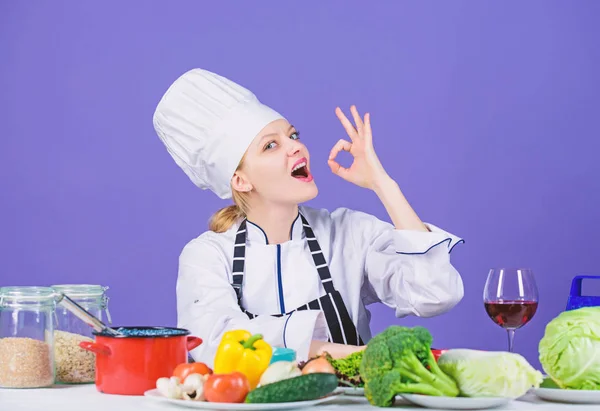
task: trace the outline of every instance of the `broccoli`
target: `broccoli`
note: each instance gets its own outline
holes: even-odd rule
[[[432,336],[425,328],[421,327],[410,328],[398,326],[390,326],[386,330],[372,338],[367,345],[360,367],[360,374],[365,383],[365,395],[371,404],[382,407],[392,406],[396,395],[402,393],[412,393],[436,396],[446,396],[455,397],[459,395],[459,390],[454,380],[440,370],[431,351]]]

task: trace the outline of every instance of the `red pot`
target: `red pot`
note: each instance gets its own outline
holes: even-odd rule
[[[116,337],[101,333],[93,332],[96,337],[96,342],[80,342],[80,347],[96,354],[96,387],[101,393],[127,395],[143,395],[145,391],[156,388],[157,379],[163,377],[171,377],[176,366],[188,361],[188,352],[199,346],[202,342],[201,338],[190,336],[188,330],[177,328],[155,327],[119,327],[118,331],[126,335]]]

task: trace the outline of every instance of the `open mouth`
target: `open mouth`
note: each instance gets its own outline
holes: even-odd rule
[[[291,172],[292,177],[299,178],[306,178],[309,176],[309,172],[306,165],[306,160],[295,165]]]
[[[301,158],[296,162],[292,168],[291,172],[291,176],[299,181],[309,183],[313,181],[313,178],[308,167],[308,162],[306,158]]]

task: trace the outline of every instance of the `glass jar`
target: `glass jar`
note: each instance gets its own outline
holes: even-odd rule
[[[60,304],[56,307],[56,325],[54,333],[54,342],[56,373],[56,382],[67,384],[90,383],[95,382],[95,356],[92,352],[84,350],[79,346],[80,341],[94,341],[93,328],[77,317]],[[108,298],[105,293],[108,288],[98,285],[90,285],[84,284],[78,285],[67,284],[52,286],[55,292],[63,293],[101,321],[111,323],[110,314],[108,308]]]
[[[55,293],[53,289],[48,287],[30,287],[6,287],[0,288],[0,388],[35,388],[53,386],[55,378],[53,332],[54,328],[53,321],[55,310]]]

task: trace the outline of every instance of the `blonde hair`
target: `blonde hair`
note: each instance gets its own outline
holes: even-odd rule
[[[239,220],[246,217],[249,207],[248,201],[249,193],[245,192],[240,192],[232,188],[232,197],[234,204],[223,208],[213,214],[209,222],[209,230],[219,233],[225,232],[234,224]],[[244,155],[236,170],[237,172],[243,166],[245,155]]]

